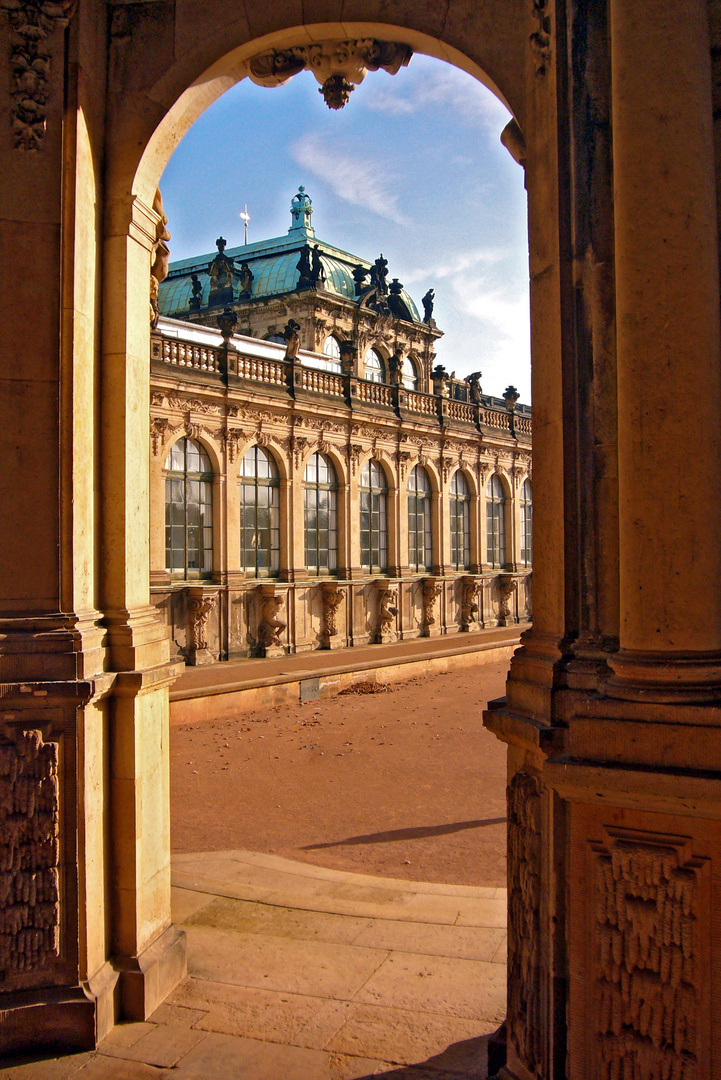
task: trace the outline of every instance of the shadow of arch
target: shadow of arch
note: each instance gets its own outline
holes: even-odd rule
[[[495,1074],[496,1066],[504,1062],[495,1060],[496,1055],[492,1052],[494,1032],[484,1035],[450,1044],[446,1049],[422,1062],[399,1066],[387,1071],[378,1072],[357,1078],[357,1080],[373,1080],[380,1077],[390,1080],[483,1080]],[[489,1072],[489,1063],[494,1070],[493,1074]]]
[[[343,846],[353,846],[369,844],[396,842],[411,839],[419,839],[451,834],[470,829],[506,823],[506,817],[492,818],[450,823],[445,825],[429,826],[392,830],[370,834],[365,834],[331,842],[308,845],[300,849],[306,851],[319,850]]]

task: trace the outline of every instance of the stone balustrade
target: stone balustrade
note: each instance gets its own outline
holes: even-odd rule
[[[449,421],[478,428],[485,425],[496,430],[529,438],[531,434],[531,417],[516,410],[511,427],[511,415],[503,406],[495,407],[495,399],[484,398],[481,404],[410,390],[313,367],[308,364],[285,360],[282,348],[272,343],[236,338],[228,355],[227,372],[242,379],[295,393],[299,391],[344,400],[351,408],[361,406],[379,407],[423,419],[434,420],[441,428]],[[226,369],[225,351],[223,346],[165,336],[162,325],[151,337],[151,358],[176,367],[223,375]],[[237,345],[240,340],[245,340],[245,349]],[[268,354],[277,351],[277,358]],[[215,333],[204,329],[205,334]]]

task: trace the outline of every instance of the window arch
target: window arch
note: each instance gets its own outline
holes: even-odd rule
[[[487,539],[487,563],[494,567],[502,567],[506,561],[506,545],[505,512],[506,497],[502,481],[498,475],[494,473],[487,484],[486,501]]]
[[[304,512],[305,566],[312,574],[336,573],[338,540],[337,523],[337,476],[332,462],[321,453],[316,452],[310,458],[306,466],[304,476]]]
[[[377,350],[373,348],[369,348],[365,355],[364,362],[364,371],[363,376],[365,380],[381,383],[385,382],[385,373],[384,364],[382,358]]]
[[[416,391],[418,386],[418,380],[416,366],[410,358],[406,357],[403,361],[401,375],[402,383],[405,388],[409,390]]]
[[[431,570],[432,564],[431,508],[432,504],[431,485],[427,471],[423,466],[417,465],[410,472],[408,484],[408,524],[409,566],[419,570]]]
[[[166,568],[173,576],[185,578],[209,577],[212,572],[212,486],[213,474],[210,459],[200,444],[190,438],[181,438],[171,447],[165,463],[166,474],[165,489],[166,552]]]
[[[323,348],[324,355],[335,361],[340,362],[341,355],[340,344],[338,340],[334,335],[331,335],[326,338]]]
[[[521,543],[520,560],[522,565],[527,567],[532,565],[532,487],[530,479],[525,479],[521,489],[521,501],[520,505],[521,515]]]
[[[361,567],[367,570],[383,571],[387,569],[388,555],[387,499],[388,489],[385,474],[379,462],[370,459],[365,465],[361,473],[359,488],[360,500],[360,527]]]
[[[277,575],[280,567],[280,481],[277,467],[270,453],[260,446],[254,445],[245,454],[241,467],[240,526],[241,568],[255,577]]]
[[[454,570],[464,570],[470,568],[470,508],[471,498],[467,480],[459,468],[451,478],[450,493],[451,564]]]

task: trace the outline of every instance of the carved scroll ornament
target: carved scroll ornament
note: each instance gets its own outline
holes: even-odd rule
[[[275,50],[255,57],[249,61],[249,76],[259,86],[272,87],[281,85],[303,70],[311,70],[320,85],[320,91],[329,108],[340,109],[346,104],[353,89],[363,81],[367,72],[382,69],[392,75],[410,62],[412,51],[408,45],[369,39],[325,42],[321,44],[301,45],[282,50]]]
[[[207,627],[210,616],[216,605],[217,595],[192,596],[188,601],[188,618],[191,641],[191,645],[194,650],[208,649],[206,637]]]
[[[323,637],[329,639],[336,636],[338,632],[336,618],[338,609],[343,601],[343,593],[335,583],[325,583],[322,588],[323,610]]]
[[[0,0],[0,9],[7,11],[13,34],[10,53],[11,94],[13,105],[12,114],[12,130],[16,150],[34,152],[41,148],[47,126],[47,105],[50,93],[51,56],[45,44],[46,38],[56,30],[64,28],[75,11],[77,0]]]
[[[437,582],[435,578],[423,578],[422,583],[423,609],[422,626],[426,629],[435,624],[436,620],[436,604],[442,590],[442,585]]]
[[[286,628],[287,624],[283,621],[277,618],[278,613],[284,602],[284,597],[276,595],[263,596],[258,629],[258,636],[260,645],[265,648],[284,645],[280,636]]]
[[[10,977],[45,968],[59,956],[59,824],[58,745],[53,741],[45,742],[39,730],[6,729],[6,735],[0,738],[0,982]]]

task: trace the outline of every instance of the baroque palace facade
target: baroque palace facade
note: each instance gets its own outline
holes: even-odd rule
[[[386,259],[364,262],[314,238],[311,198],[301,189],[292,201],[289,235],[227,251],[220,237],[217,254],[174,263],[157,290],[159,314],[151,339],[151,597],[163,613],[178,655],[191,664],[460,633],[530,620],[532,523],[530,412],[510,386],[503,400],[482,395],[478,373],[459,381],[435,364],[434,344],[441,335],[432,316],[433,292],[425,295],[423,318],[396,278],[389,282]]]

